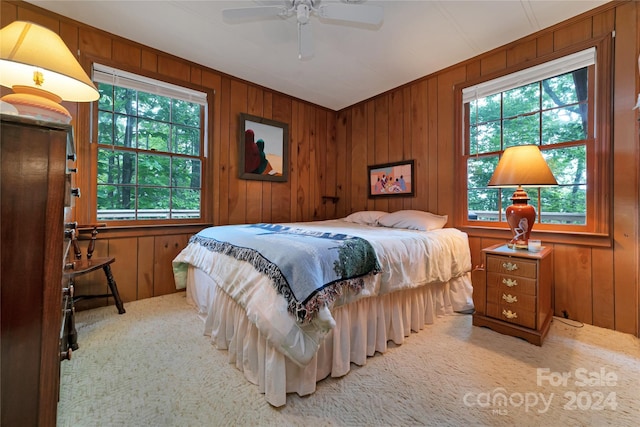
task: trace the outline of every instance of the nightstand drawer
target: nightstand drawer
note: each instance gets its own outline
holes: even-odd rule
[[[536,312],[534,311],[513,309],[515,307],[504,304],[496,304],[487,302],[487,315],[494,318],[507,322],[523,326],[528,328],[535,329],[536,327]]]
[[[537,265],[536,261],[521,259],[523,258],[506,257],[487,255],[487,271],[505,274],[513,276],[527,277],[533,279],[537,278]]]
[[[511,275],[500,274],[492,272],[487,272],[487,287],[497,287],[502,289],[507,292],[531,295],[536,296],[536,285],[537,283],[535,279],[524,278]]]
[[[511,292],[502,288],[496,287],[487,287],[487,303],[490,304],[502,305],[511,309],[512,310],[520,310],[535,312],[536,306],[536,297],[533,295],[529,295]]]

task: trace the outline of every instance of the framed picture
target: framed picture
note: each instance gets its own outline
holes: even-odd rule
[[[268,119],[241,113],[240,118],[239,159],[239,179],[287,182],[288,177],[288,144],[289,136],[287,124]]]
[[[369,198],[380,197],[407,196],[414,196],[415,192],[414,165],[414,160],[408,160],[399,162],[368,166],[369,184]]]

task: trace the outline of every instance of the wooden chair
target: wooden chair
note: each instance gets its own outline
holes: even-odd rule
[[[86,226],[78,226],[76,230],[72,230],[72,236],[71,241],[75,259],[67,264],[64,271],[64,281],[74,288],[73,302],[86,299],[113,297],[119,314],[125,314],[124,306],[118,291],[116,282],[112,274],[110,265],[115,261],[115,257],[103,257],[93,258],[93,252],[95,248],[96,237],[98,233],[97,228],[105,225],[103,224],[97,224]],[[103,294],[77,295],[75,289],[75,278],[82,275],[95,271],[100,269],[104,270],[110,293]],[[78,230],[84,228],[91,229],[91,239],[88,246],[85,258],[83,260],[81,250],[77,238]]]

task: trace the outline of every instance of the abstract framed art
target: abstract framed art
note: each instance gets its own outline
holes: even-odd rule
[[[408,196],[414,196],[415,192],[414,165],[414,160],[397,162],[368,166],[369,186],[369,198],[381,197]]]
[[[288,124],[247,114],[241,112],[240,116],[239,149],[239,178],[244,179],[282,182],[286,182],[288,178]]]

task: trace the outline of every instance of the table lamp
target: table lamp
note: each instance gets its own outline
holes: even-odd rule
[[[13,92],[4,96],[0,100],[14,107],[20,115],[48,121],[67,123],[71,122],[71,114],[59,103],[63,101],[84,102],[96,101],[99,97],[99,93],[91,80],[60,37],[51,30],[31,22],[15,21],[0,30],[0,85],[12,88]]]
[[[525,145],[506,148],[488,184],[489,187],[518,187],[510,199],[514,202],[506,210],[506,219],[512,232],[513,237],[509,244],[510,247],[526,249],[536,216],[535,206],[527,204],[529,197],[522,187],[527,186],[532,187],[555,186],[557,182],[538,147],[534,145]]]

